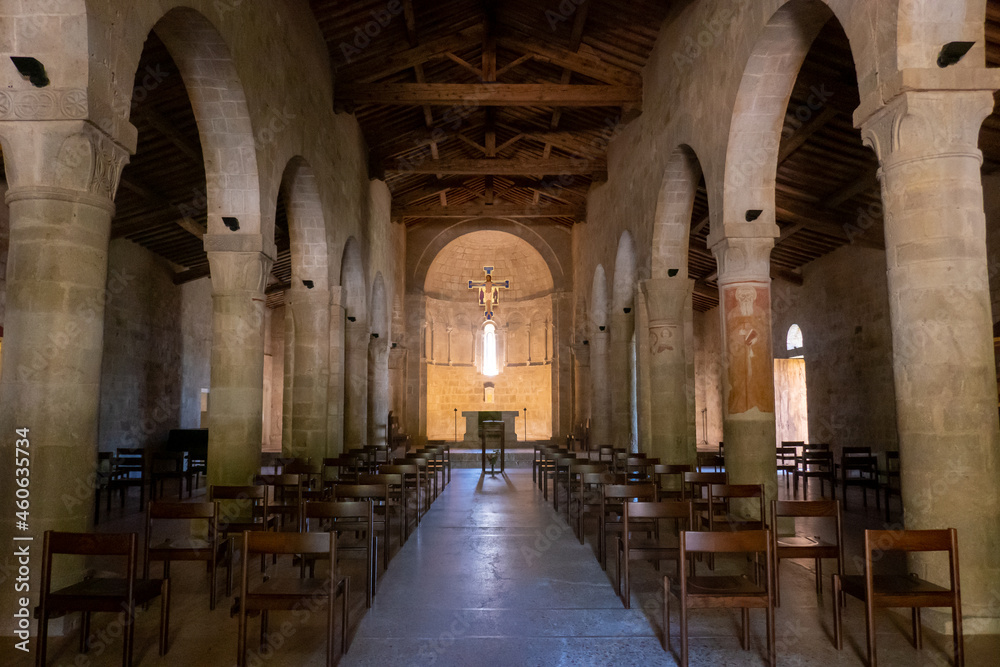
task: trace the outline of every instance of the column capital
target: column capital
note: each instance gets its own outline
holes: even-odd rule
[[[992,92],[984,90],[961,91],[943,90],[913,90],[899,94],[859,124],[864,144],[874,150],[881,163],[880,176],[885,171],[906,163],[941,157],[972,157],[981,162],[982,154],[978,147],[978,138],[983,121],[992,113],[994,101]]]
[[[735,238],[724,238],[710,247],[718,263],[718,282],[720,286],[727,284],[750,281],[770,283],[770,254],[774,244],[774,239],[770,237],[737,237]]]
[[[263,299],[264,288],[274,260],[262,252],[211,251],[207,253],[210,265],[213,296],[234,296],[242,294],[260,295]]]
[[[286,297],[286,304],[295,307],[303,307],[321,309],[325,309],[331,305],[331,290],[322,287],[306,288],[300,284],[292,286],[285,291]]]
[[[676,322],[683,319],[683,311],[686,300],[693,288],[693,281],[685,277],[678,276],[673,278],[657,278],[640,281],[639,289],[645,300],[649,322],[650,326],[664,322]]]
[[[0,122],[0,134],[4,139],[6,173],[9,187],[5,200],[9,203],[29,199],[53,199],[86,204],[105,209],[114,214],[114,199],[119,185],[121,173],[129,158],[130,150],[90,122],[81,120],[62,120],[58,121],[16,122]]]

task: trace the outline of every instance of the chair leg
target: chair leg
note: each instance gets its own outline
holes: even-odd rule
[[[259,650],[263,653],[267,644],[268,624],[268,609],[261,609],[260,636],[260,643]]]
[[[135,621],[135,606],[134,601],[129,601],[126,616],[126,621],[127,625],[124,633],[123,646],[123,665],[126,667],[132,667],[132,659]]]
[[[39,620],[35,666],[38,667],[44,667],[46,658],[46,645],[48,626],[48,614],[43,612]]]
[[[822,594],[822,558],[815,558],[816,574],[816,590],[818,595]]]
[[[246,604],[245,599],[240,601],[239,606],[238,636],[237,651],[237,667],[245,667],[246,661],[246,645],[247,619]]]
[[[345,576],[342,605],[342,654],[346,654],[350,648],[349,637],[349,606],[350,584],[350,578]]]
[[[161,657],[168,652],[169,632],[170,592],[169,579],[164,578],[161,588],[161,617],[160,638],[159,653]]]
[[[921,616],[919,607],[915,607],[911,609],[911,620],[914,643],[914,647],[919,650],[922,649],[922,637]]]
[[[868,656],[868,667],[877,667],[876,629],[876,622],[873,601],[869,594],[866,598],[866,641]]]
[[[90,612],[86,611],[82,611],[81,622],[80,645],[79,649],[81,653],[86,653],[89,651],[90,617]]]
[[[841,583],[839,574],[835,573],[832,576],[833,599],[834,619],[834,641],[837,651],[842,650],[842,641],[841,590]]]
[[[780,559],[775,556],[774,561],[774,571],[773,575],[774,585],[774,591],[775,605],[780,608]]]
[[[768,660],[770,667],[775,667],[776,663],[776,648],[775,625],[775,617],[774,607],[769,605],[766,610],[767,614],[766,618],[767,632],[767,642]]]
[[[750,645],[749,608],[741,608],[741,648],[748,650]]]
[[[671,650],[670,643],[670,611],[669,598],[670,580],[668,576],[663,577],[663,607],[662,626],[664,638],[664,647],[668,654]]]
[[[688,611],[685,598],[680,599],[680,625],[681,647],[681,654],[680,667],[688,667]]]
[[[964,667],[964,640],[962,626],[962,617],[957,602],[952,606],[953,628],[954,660],[956,667]]]

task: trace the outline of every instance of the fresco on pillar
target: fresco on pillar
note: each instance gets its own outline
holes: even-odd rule
[[[727,347],[729,359],[728,370],[729,389],[728,400],[728,415],[744,414],[754,408],[765,413],[774,413],[773,374],[770,345],[770,308],[769,289],[765,286],[743,285],[725,287],[725,315]]]

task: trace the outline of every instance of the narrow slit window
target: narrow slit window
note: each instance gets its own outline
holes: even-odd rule
[[[498,374],[497,343],[495,325],[488,321],[483,328],[483,374],[487,376],[494,376]]]

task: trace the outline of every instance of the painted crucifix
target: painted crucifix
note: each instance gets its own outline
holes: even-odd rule
[[[478,289],[479,303],[484,309],[484,316],[486,320],[492,320],[494,307],[498,306],[499,302],[499,292],[501,288],[506,289],[510,289],[510,281],[506,280],[502,282],[494,282],[492,276],[494,267],[490,266],[483,267],[485,274],[485,280],[481,281],[468,280],[468,289]]]

